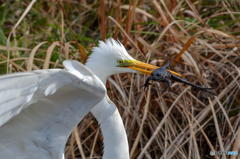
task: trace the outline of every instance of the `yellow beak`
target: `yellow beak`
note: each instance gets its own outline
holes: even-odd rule
[[[121,67],[125,67],[141,72],[141,73],[151,75],[152,71],[158,68],[160,68],[160,67],[149,64],[136,60],[128,60],[126,61],[122,61],[122,63],[117,66]],[[180,77],[182,77],[182,75],[178,73],[171,70],[167,70],[171,73]]]

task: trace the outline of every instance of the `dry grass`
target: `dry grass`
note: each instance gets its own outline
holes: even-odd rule
[[[181,84],[175,83],[170,91],[162,91],[163,85],[156,83],[147,92],[142,89],[145,77],[133,74],[122,74],[111,77],[107,85],[109,96],[117,106],[123,118],[128,137],[132,159],[171,158],[178,159],[193,158],[191,159],[212,158],[209,151],[240,151],[240,40],[240,4],[238,0],[207,1],[203,0],[158,0],[118,1],[102,0],[98,1],[88,0],[69,0],[33,1],[11,1],[1,2],[0,27],[0,74],[46,68],[62,67],[61,62],[66,59],[82,60],[79,51],[83,50],[82,45],[89,51],[96,44],[99,39],[107,37],[116,37],[124,42],[131,55],[137,59],[154,64],[161,65],[164,60],[175,59],[173,70],[181,73],[192,82],[214,87],[218,95],[214,97]],[[87,158],[100,158],[102,154],[102,138],[96,121],[89,114],[74,131],[66,147],[66,155],[68,159]],[[215,158],[229,158],[234,159],[238,156],[216,155]]]

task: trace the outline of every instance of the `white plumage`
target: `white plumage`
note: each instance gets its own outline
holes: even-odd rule
[[[119,67],[115,67],[118,65],[118,61],[121,60],[134,60],[128,53],[123,45],[118,41],[116,41],[112,39],[109,39],[105,42],[101,41],[99,42],[99,46],[93,48],[93,52],[90,56],[87,61],[86,66],[90,69],[91,69],[105,84],[108,77],[114,74],[122,73],[127,72],[138,72],[131,69]]]
[[[110,39],[105,42],[100,42],[99,46],[95,47],[85,66],[75,61],[64,61],[65,69],[56,69],[42,70],[24,73],[19,73],[2,76],[0,78],[0,158],[9,159],[53,159],[64,158],[64,150],[65,144],[72,130],[87,113],[91,111],[96,118],[100,125],[104,140],[104,159],[129,159],[129,151],[127,137],[121,117],[116,107],[106,94],[105,84],[108,77],[113,74],[125,72],[135,72],[150,73],[144,69],[154,69],[155,67],[133,59],[127,52],[122,44],[112,39]]]
[[[0,123],[2,126],[0,129],[0,158],[9,159],[53,159],[62,158],[66,141],[72,130],[87,113],[90,112],[91,108],[101,101],[105,94],[105,89],[102,83],[95,75],[90,72],[81,64],[75,61],[65,61],[64,63],[66,70],[57,69],[47,70],[42,70],[26,73],[20,73],[3,76],[0,79]]]

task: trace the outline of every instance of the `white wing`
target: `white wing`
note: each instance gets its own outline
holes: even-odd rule
[[[34,71],[34,72],[19,73],[7,75],[0,77],[0,126],[16,115],[21,112],[21,110],[38,101],[43,98],[47,97],[55,93],[60,89],[64,92],[66,88],[72,87],[73,94],[70,96],[77,96],[82,94],[78,92],[84,91],[83,90],[94,94],[91,94],[91,99],[99,101],[99,98],[98,96],[103,96],[103,85],[96,79],[92,73],[87,70],[84,66],[79,63],[75,61],[65,61],[64,64],[66,67],[67,71],[59,69],[54,69]],[[66,94],[64,98],[68,99]]]
[[[64,149],[65,142],[72,129],[98,102],[102,100],[106,92],[104,85],[95,75],[81,64],[75,61],[64,61],[65,70],[57,69],[41,70],[37,71],[0,76],[0,157],[10,158],[20,156],[27,158],[48,158],[50,151],[52,153],[50,158],[58,158]]]

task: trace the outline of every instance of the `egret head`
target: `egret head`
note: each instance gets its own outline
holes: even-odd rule
[[[137,60],[136,60],[129,55],[125,48],[120,42],[113,39],[109,39],[105,41],[107,42],[100,41],[98,47],[94,47],[93,51],[88,60],[86,64],[86,66],[92,70],[101,80],[105,82],[107,78],[111,75],[120,73],[129,72],[133,72],[138,73],[138,72],[146,74],[150,74],[152,70],[157,68],[159,67],[155,66],[141,62]]]

